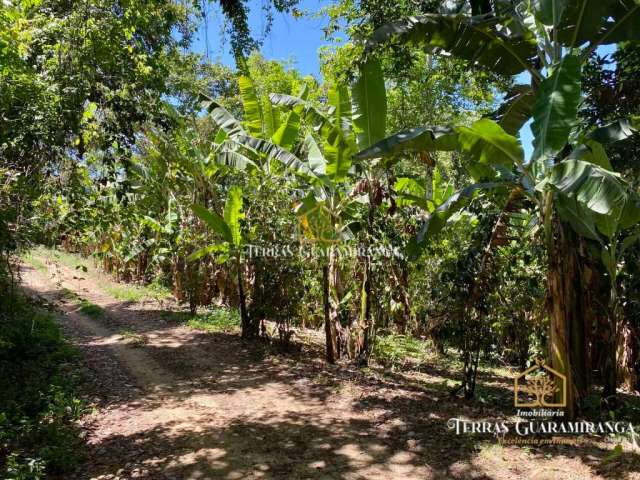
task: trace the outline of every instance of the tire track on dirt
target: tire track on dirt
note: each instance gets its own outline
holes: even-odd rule
[[[422,447],[402,420],[391,415],[383,401],[379,406],[362,403],[365,390],[348,381],[335,381],[325,367],[317,368],[312,363],[277,357],[253,358],[254,352],[235,335],[222,337],[161,321],[161,308],[152,302],[119,302],[96,287],[96,279],[65,266],[46,262],[51,274],[45,275],[27,266],[23,271],[23,282],[26,288],[57,304],[63,313],[62,322],[73,327],[75,343],[90,345],[89,353],[107,349],[121,366],[128,370],[140,389],[131,391],[129,396],[112,402],[92,418],[88,436],[92,459],[75,478],[111,480],[135,478],[176,480],[239,479],[306,479],[383,480],[450,478],[427,464]],[[76,303],[65,301],[64,289],[72,290],[108,313],[104,319],[94,319],[81,314]],[[127,327],[145,336],[145,342],[133,347],[119,331]],[[404,402],[417,393],[401,392]],[[112,369],[97,374],[113,375]],[[440,429],[435,423],[428,428]]]

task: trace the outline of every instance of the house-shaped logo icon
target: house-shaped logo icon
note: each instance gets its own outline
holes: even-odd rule
[[[567,393],[567,387],[566,376],[546,365],[544,359],[537,359],[534,365],[517,375],[514,380],[514,407],[531,408],[541,407],[556,408],[561,408],[566,407]]]
[[[299,239],[301,243],[312,243],[328,245],[340,243],[334,224],[333,214],[323,203],[319,202],[312,208],[308,209],[299,215]]]

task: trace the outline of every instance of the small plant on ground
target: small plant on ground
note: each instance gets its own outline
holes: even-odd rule
[[[220,308],[216,308],[191,317],[187,321],[187,325],[192,328],[205,330],[213,332],[238,332],[240,325],[240,314],[235,310]]]
[[[380,335],[376,337],[373,353],[374,358],[382,364],[391,365],[396,365],[404,363],[408,359],[423,361],[428,353],[428,348],[429,344],[425,341],[409,336],[392,334],[390,335]]]
[[[133,346],[138,347],[142,346],[147,342],[144,336],[130,329],[124,329],[118,333]]]
[[[105,315],[105,311],[99,306],[92,303],[85,299],[82,299],[80,303],[79,311],[83,314],[95,319],[103,318]]]

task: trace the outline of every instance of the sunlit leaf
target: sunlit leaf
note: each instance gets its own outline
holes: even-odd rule
[[[243,203],[242,198],[242,189],[238,186],[233,186],[229,190],[224,210],[224,220],[230,231],[231,235],[231,243],[236,247],[240,245],[242,240],[240,220],[244,218],[244,214],[242,212]]]
[[[386,92],[383,74],[379,60],[371,59],[360,68],[358,80],[352,86],[353,106],[353,122],[356,128],[358,148],[362,149],[370,146],[385,137],[387,107],[386,100]]]
[[[569,54],[555,67],[551,76],[544,80],[540,86],[533,109],[533,122],[531,128],[534,135],[533,145],[534,147],[533,160],[550,158],[563,148],[567,142],[570,130],[576,122],[578,106],[580,99],[581,77],[581,63],[579,58]]]

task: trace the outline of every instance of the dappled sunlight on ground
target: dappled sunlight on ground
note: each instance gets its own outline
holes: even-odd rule
[[[49,264],[49,274],[32,267],[23,268],[23,288],[60,307],[64,329],[82,351],[94,380],[97,411],[84,419],[91,459],[75,478],[226,479],[467,479],[633,478],[640,464],[636,455],[626,452],[610,464],[604,461],[611,450],[599,447],[581,448],[557,446],[540,449],[497,445],[497,439],[455,435],[447,429],[448,418],[491,419],[512,415],[510,379],[491,369],[481,373],[483,402],[469,403],[450,396],[451,370],[445,362],[426,362],[410,373],[377,367],[364,372],[347,365],[328,366],[308,351],[290,356],[272,354],[267,345],[243,343],[236,334],[200,331],[167,319],[167,309],[152,300],[141,303],[116,301],[93,282],[91,272],[81,277],[72,267]],[[104,317],[92,318],[79,312],[77,302],[68,299],[70,290],[105,311]]]

